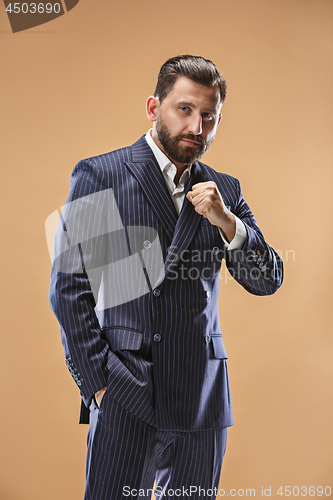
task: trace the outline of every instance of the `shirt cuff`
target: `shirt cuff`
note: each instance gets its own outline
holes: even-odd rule
[[[236,232],[234,237],[230,243],[226,240],[225,236],[221,228],[218,228],[222,239],[224,243],[227,250],[240,250],[246,238],[247,234],[246,229],[244,224],[239,218],[234,215],[236,223]]]

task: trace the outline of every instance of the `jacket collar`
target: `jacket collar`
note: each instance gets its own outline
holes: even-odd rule
[[[178,216],[167,187],[160,168],[152,151],[146,141],[145,136],[142,136],[135,144],[131,146],[132,156],[132,161],[125,162],[126,166],[128,167],[139,183],[149,203],[159,219],[169,239],[172,240],[175,227],[177,222]]]

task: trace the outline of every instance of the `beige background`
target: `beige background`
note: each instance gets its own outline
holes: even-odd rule
[[[1,84],[1,226],[2,244],[1,267],[1,482],[0,497],[4,500],[82,500],[84,487],[86,426],[77,426],[80,395],[65,366],[57,321],[50,310],[47,299],[50,264],[44,230],[45,219],[66,200],[71,171],[78,160],[132,143],[150,127],[145,114],[145,99],[153,92],[159,67],[168,57],[183,53],[199,54],[212,59],[227,77],[228,94],[218,135],[204,162],[241,180],[243,193],[268,241],[285,259],[285,283],[274,297],[253,297],[222,273],[220,300],[221,323],[228,355],[235,424],[230,430],[220,486],[226,490],[256,488],[256,497],[261,497],[261,487],[272,487],[272,498],[283,498],[275,493],[280,486],[331,486],[333,495],[333,441],[332,418],[333,403],[332,274],[332,150],[333,2],[329,0],[148,0],[134,1],[82,0],[70,13],[30,31],[12,34],[4,7],[0,4]]]

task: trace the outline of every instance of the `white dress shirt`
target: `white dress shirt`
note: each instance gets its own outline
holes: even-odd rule
[[[187,167],[182,174],[176,187],[174,179],[177,172],[177,168],[169,159],[157,145],[151,137],[151,128],[145,136],[148,144],[152,150],[157,161],[160,167],[167,186],[178,215],[179,215],[185,196],[185,191],[190,177],[192,165]],[[246,238],[246,230],[242,221],[234,215],[236,222],[236,233],[230,244],[226,239],[221,229],[218,228],[225,245],[228,250],[239,250]]]

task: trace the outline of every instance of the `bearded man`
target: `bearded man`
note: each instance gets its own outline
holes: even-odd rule
[[[272,295],[282,284],[283,267],[281,259],[267,243],[241,193],[239,181],[231,176],[217,172],[199,161],[214,139],[221,119],[221,109],[226,93],[226,81],[214,64],[203,57],[185,55],[171,58],[161,67],[154,95],[147,99],[147,116],[154,126],[132,146],[80,161],[73,171],[67,207],[75,207],[74,216],[64,214],[59,238],[64,234],[80,260],[82,268],[68,261],[77,257],[67,251],[67,264],[53,265],[49,300],[60,324],[67,365],[79,388],[82,396],[81,421],[89,424],[85,500],[108,500],[151,497],[154,481],[156,498],[216,498],[227,436],[227,427],[233,424],[227,368],[227,357],[221,334],[218,306],[219,272],[223,257],[232,276],[249,292],[256,295]]]

